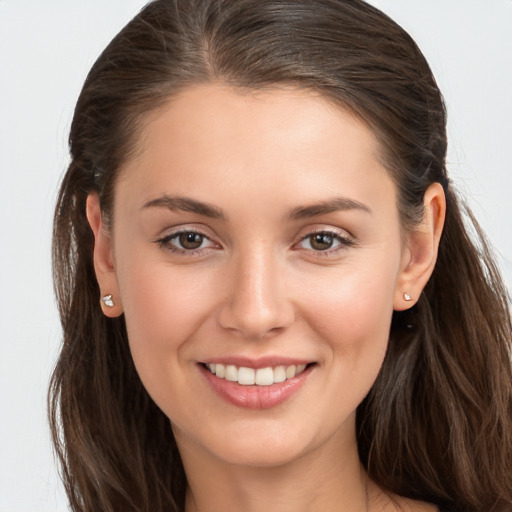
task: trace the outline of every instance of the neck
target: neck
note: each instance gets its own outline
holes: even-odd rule
[[[323,510],[358,512],[369,510],[369,502],[374,491],[373,486],[361,466],[359,461],[355,436],[349,440],[340,435],[319,447],[301,455],[285,464],[264,467],[242,466],[225,462],[207,452],[200,452],[197,446],[192,446],[179,442],[188,482],[185,512],[258,512],[270,510],[274,512],[307,512]]]

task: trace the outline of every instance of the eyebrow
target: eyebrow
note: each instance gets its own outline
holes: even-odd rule
[[[142,208],[143,209],[154,207],[160,207],[169,209],[175,211],[183,211],[197,214],[215,219],[225,220],[226,217],[222,210],[212,205],[189,198],[186,197],[165,195],[149,201],[144,204]]]
[[[297,220],[323,215],[338,211],[355,210],[360,210],[371,214],[371,209],[364,204],[354,200],[342,197],[338,197],[332,199],[313,204],[308,206],[294,208],[290,215],[290,219]]]
[[[222,210],[213,205],[190,198],[181,196],[172,196],[164,195],[147,202],[143,205],[142,209],[155,207],[166,208],[175,211],[183,211],[193,213],[207,217],[220,220],[226,220],[226,216]],[[360,210],[371,214],[371,209],[364,204],[354,200],[342,197],[338,197],[310,205],[294,208],[289,215],[292,220],[298,220],[327,214],[338,211],[354,210]]]

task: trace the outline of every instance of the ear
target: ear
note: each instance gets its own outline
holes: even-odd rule
[[[86,208],[86,215],[95,238],[93,258],[96,276],[100,289],[100,301],[103,312],[106,316],[112,318],[120,316],[123,312],[115,270],[111,239],[107,229],[105,227],[103,222],[98,194],[92,193],[87,197]]]
[[[402,258],[401,269],[397,280],[394,299],[394,310],[399,311],[408,309],[415,304],[433,272],[437,258],[438,250],[446,213],[446,201],[443,187],[438,183],[434,183],[429,186],[424,195],[424,216],[422,222],[407,234]]]

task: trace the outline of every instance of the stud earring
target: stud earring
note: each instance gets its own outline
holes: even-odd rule
[[[405,301],[411,301],[413,300],[411,296],[406,292],[404,292],[403,297]]]
[[[111,308],[115,306],[115,304],[113,300],[112,301],[112,296],[110,293],[109,295],[103,296],[101,299],[105,306]]]

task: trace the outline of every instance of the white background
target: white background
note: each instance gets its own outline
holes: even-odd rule
[[[99,53],[120,28],[145,4],[145,0],[0,0],[0,512],[58,512],[66,510],[66,502],[55,470],[46,423],[46,391],[50,372],[58,351],[60,330],[53,297],[50,270],[50,244],[52,215],[57,188],[67,163],[67,137],[74,105],[86,73]],[[500,255],[500,261],[508,286],[512,290],[512,178],[510,153],[512,149],[512,0],[372,0],[375,4],[393,17],[411,33],[427,56],[448,103],[450,141],[449,168]]]

